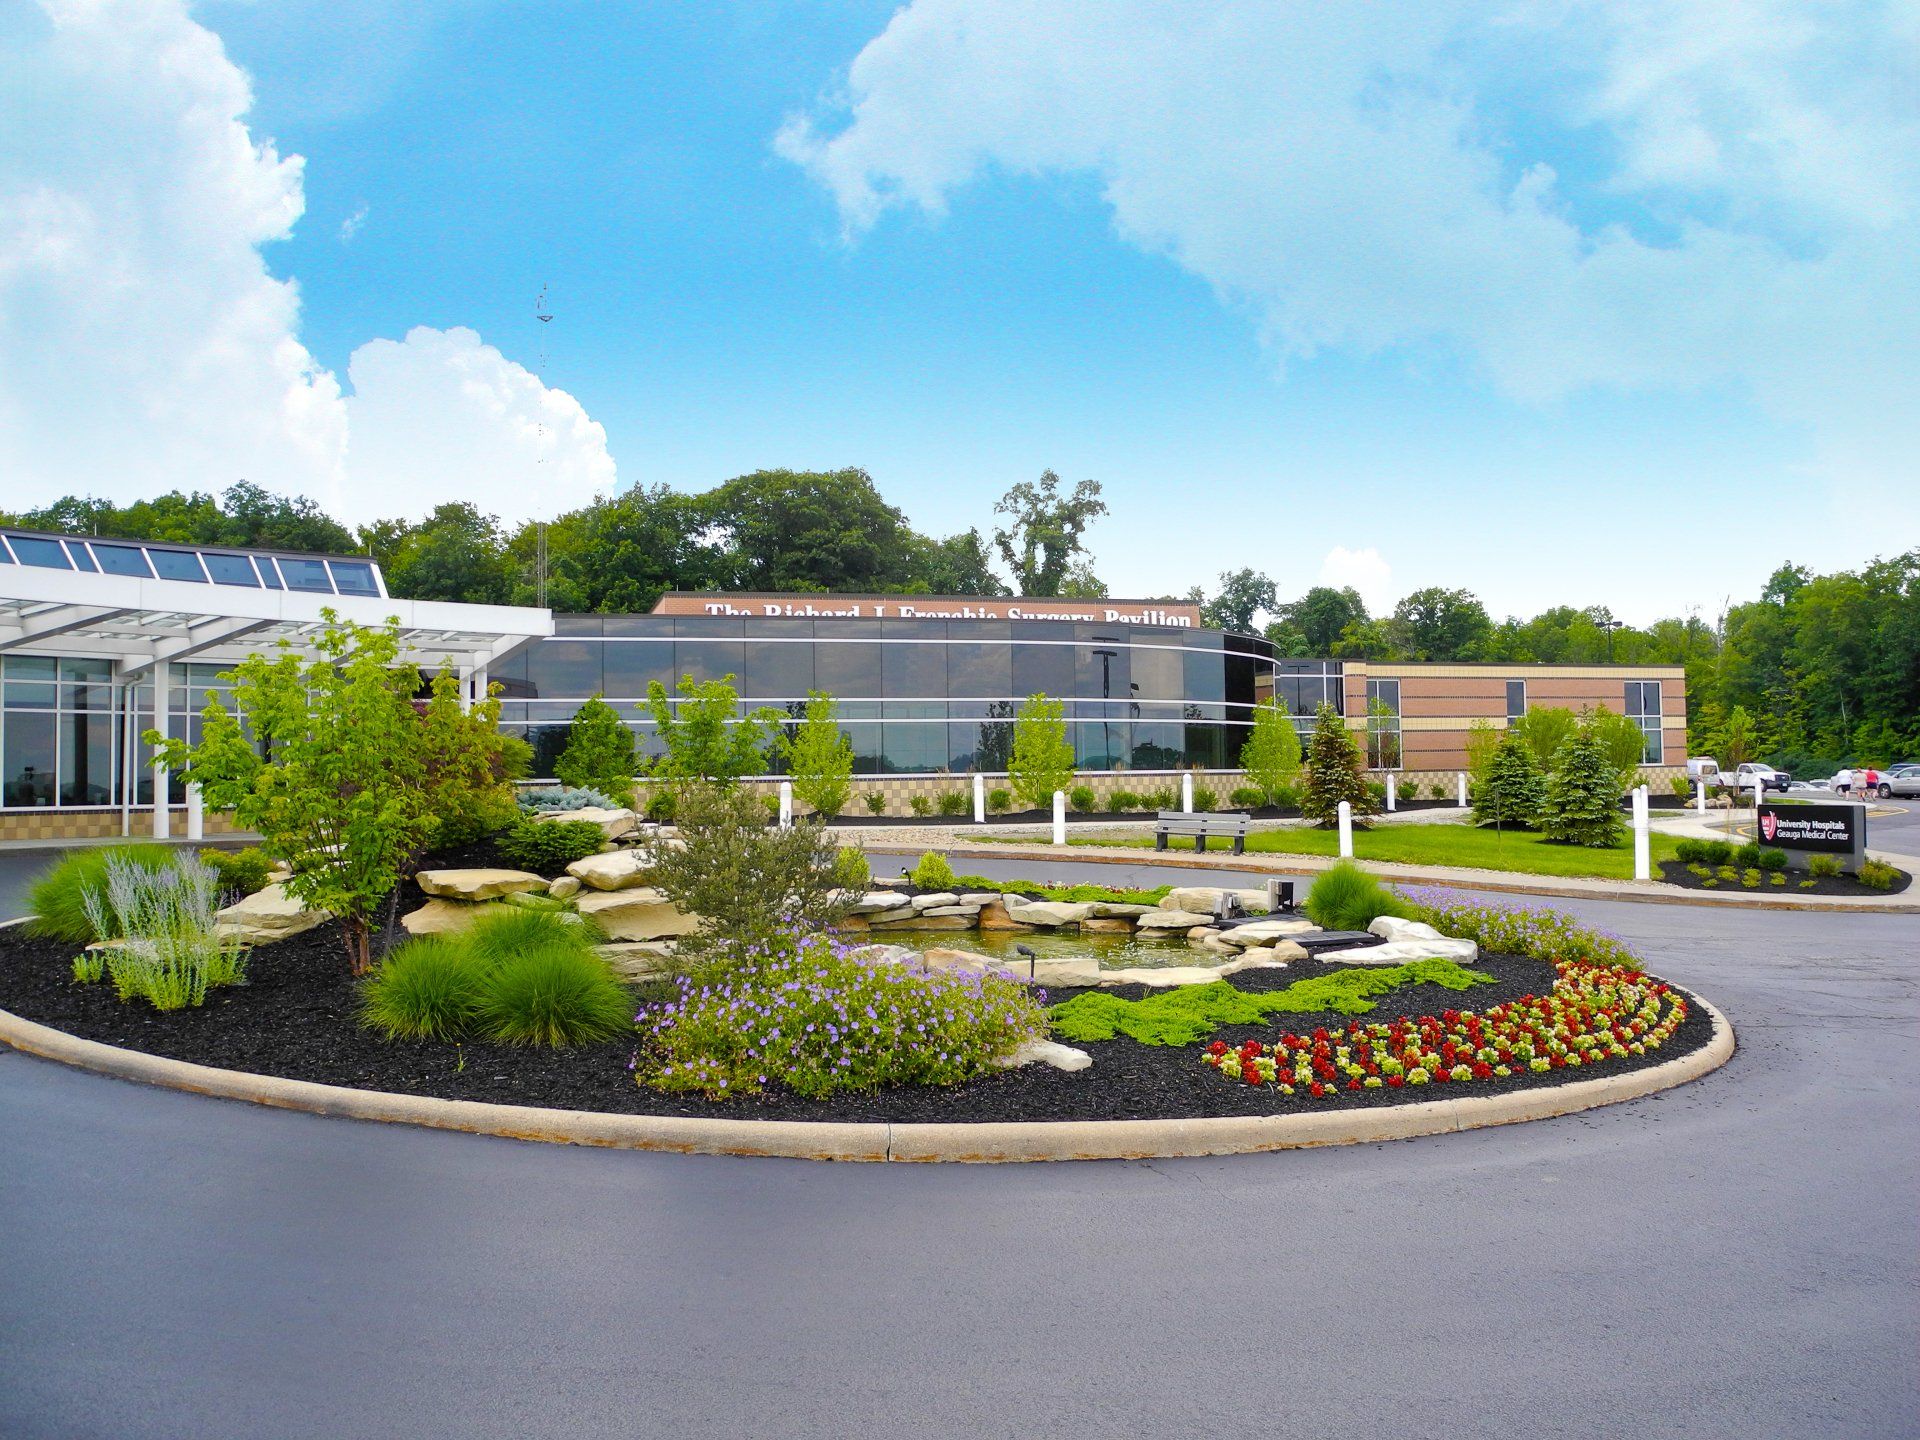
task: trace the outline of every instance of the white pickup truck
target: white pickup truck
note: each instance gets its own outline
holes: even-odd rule
[[[1731,772],[1723,772],[1712,757],[1698,757],[1687,760],[1688,777],[1711,788],[1735,789],[1749,794],[1757,783],[1765,790],[1787,791],[1792,779],[1791,774],[1757,762],[1742,762]]]

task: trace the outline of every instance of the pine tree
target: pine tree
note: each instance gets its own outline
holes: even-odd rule
[[[1531,746],[1523,737],[1510,734],[1497,745],[1474,797],[1473,817],[1476,824],[1533,827],[1539,823],[1546,794],[1546,779]]]
[[[1250,783],[1264,792],[1269,803],[1280,803],[1280,798],[1293,784],[1300,769],[1302,750],[1298,733],[1280,699],[1276,695],[1254,707],[1251,734],[1241,753],[1241,765]]]
[[[1067,733],[1063,703],[1038,692],[1023,703],[1015,719],[1012,748],[1008,764],[1011,787],[1030,809],[1051,806],[1053,793],[1068,789],[1074,778],[1074,751]]]
[[[836,702],[830,695],[810,691],[805,716],[790,737],[783,737],[779,743],[786,760],[795,796],[819,815],[831,817],[843,812],[851,797],[850,779],[854,762],[852,744],[838,727]]]
[[[566,746],[554,766],[554,774],[566,785],[599,791],[622,804],[629,803],[637,766],[633,731],[621,721],[618,712],[596,693],[579,708],[572,720]]]
[[[1348,801],[1355,819],[1374,813],[1374,800],[1363,776],[1360,752],[1340,715],[1326,702],[1318,707],[1314,732],[1308,747],[1305,784],[1299,805],[1304,817],[1317,821],[1323,828],[1336,825],[1339,801]]]
[[[1618,807],[1621,790],[1619,772],[1609,756],[1602,738],[1591,725],[1584,725],[1565,741],[1555,756],[1554,768],[1547,782],[1541,827],[1549,840],[1596,848],[1611,848],[1621,843],[1624,830]]]

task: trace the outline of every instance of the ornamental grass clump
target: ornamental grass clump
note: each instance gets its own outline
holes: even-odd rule
[[[105,894],[108,864],[115,859],[156,872],[170,867],[176,854],[170,846],[158,844],[133,844],[76,851],[64,857],[32,886],[27,900],[31,916],[25,927],[33,936],[82,945],[101,940],[121,938],[118,918],[111,909],[102,913],[101,921],[113,928],[98,932],[95,919],[89,914],[87,896]]]
[[[757,1094],[775,1086],[809,1099],[894,1085],[952,1085],[973,1078],[1028,1041],[1045,1038],[1048,1025],[1043,1007],[1008,975],[926,970],[918,965],[875,962],[822,934],[785,930],[759,942],[718,980],[702,983],[682,976],[671,999],[644,1007],[635,1018],[643,1037],[632,1064],[641,1086],[668,1092],[694,1092],[715,1100]]]
[[[1343,861],[1336,864],[1316,879],[1304,903],[1307,916],[1324,929],[1357,931],[1366,930],[1373,920],[1381,916],[1409,919],[1419,919],[1417,910],[1350,862]]]
[[[245,983],[247,948],[220,935],[215,924],[221,891],[215,871],[193,854],[172,854],[163,868],[149,868],[144,858],[110,852],[105,860],[102,888],[84,891],[83,907],[94,933],[119,936],[122,943],[106,955],[106,972],[120,1000],[144,999],[161,1011],[202,1006],[209,988]]]
[[[548,944],[516,952],[496,964],[486,975],[474,1020],[475,1033],[497,1043],[562,1049],[611,1039],[631,1027],[632,999],[607,962],[587,945]]]
[[[484,970],[462,937],[426,936],[405,942],[392,951],[362,986],[360,1022],[390,1039],[456,1041],[469,1034],[479,1003]]]

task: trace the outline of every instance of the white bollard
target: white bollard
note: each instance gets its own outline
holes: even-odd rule
[[[782,780],[779,785],[779,827],[783,829],[791,828],[793,819],[793,789],[790,781]]]
[[[198,842],[204,838],[204,807],[201,789],[198,784],[189,782],[185,788],[186,810],[186,838],[190,841]]]
[[[1697,813],[1704,817],[1707,811],[1707,788],[1704,779],[1696,780],[1696,793],[1695,808]]]
[[[986,821],[986,789],[983,775],[976,772],[972,778],[973,806],[974,820],[977,825]]]
[[[1193,783],[1191,773],[1183,773],[1181,777],[1181,812],[1190,814],[1194,812],[1193,793]]]
[[[1343,800],[1338,804],[1339,856],[1350,860],[1353,856],[1352,810],[1350,802]]]
[[[1649,812],[1649,791],[1647,786],[1641,785],[1632,792],[1632,804],[1634,867],[1635,879],[1644,881],[1652,879],[1650,853]]]
[[[1389,771],[1386,778],[1385,787],[1385,808],[1388,813],[1395,813],[1397,806],[1397,795],[1396,778],[1394,772]]]
[[[1062,847],[1066,846],[1066,797],[1064,792],[1056,790],[1053,796],[1052,842],[1055,846]]]
[[[1463,808],[1468,805],[1468,775],[1464,772],[1460,772],[1458,776],[1458,805]]]

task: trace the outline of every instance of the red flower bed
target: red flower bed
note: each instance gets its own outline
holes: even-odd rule
[[[1556,964],[1557,980],[1548,996],[1526,996],[1480,1013],[1447,1010],[1436,1016],[1317,1029],[1308,1035],[1285,1033],[1268,1046],[1251,1039],[1236,1049],[1216,1040],[1201,1057],[1229,1080],[1325,1099],[1338,1091],[1491,1081],[1521,1073],[1583,1068],[1658,1049],[1681,1025],[1688,1014],[1686,999],[1662,982],[1632,970],[1570,961]]]

